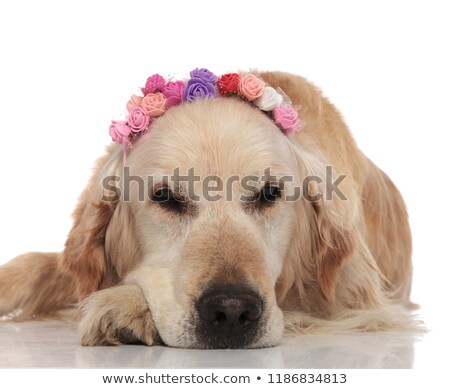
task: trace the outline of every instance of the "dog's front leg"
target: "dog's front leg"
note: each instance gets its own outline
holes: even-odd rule
[[[110,345],[137,343],[141,343],[150,346],[154,344],[157,337],[157,332],[147,303],[139,287],[135,285],[120,285],[110,288],[101,290],[91,294],[80,303],[81,317],[78,334],[81,344],[85,346]]]

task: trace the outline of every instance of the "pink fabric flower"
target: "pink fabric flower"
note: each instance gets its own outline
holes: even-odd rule
[[[164,92],[166,83],[164,78],[160,75],[159,74],[155,74],[147,79],[145,86],[141,89],[144,95],[146,95],[150,93]]]
[[[143,97],[139,96],[133,94],[128,102],[126,107],[128,112],[129,112],[135,107],[141,107]]]
[[[157,117],[163,114],[166,110],[165,106],[166,98],[162,93],[149,93],[143,98],[142,103],[142,107],[146,113],[152,117]]]
[[[128,118],[128,124],[130,128],[131,126],[131,131],[132,131],[136,133],[147,130],[148,129],[150,122],[150,116],[140,107],[134,107],[130,112]]]
[[[265,82],[260,79],[253,74],[246,74],[240,78],[239,87],[239,91],[243,96],[247,98],[248,101],[252,101],[262,95],[265,86]]]
[[[166,109],[168,109],[181,103],[184,89],[186,84],[182,81],[177,80],[179,81],[172,82],[168,82],[165,87],[164,94],[166,98]]]
[[[125,144],[129,143],[129,137],[131,133],[131,128],[123,121],[119,121],[113,120],[109,128],[109,133],[112,139],[115,143],[121,144]]]
[[[291,135],[294,131],[298,130],[299,119],[298,118],[298,112],[290,105],[285,105],[278,107],[274,108],[272,112],[275,123],[281,127],[283,131],[287,136]]]
[[[226,74],[218,77],[205,68],[197,68],[190,73],[191,77],[188,81],[175,80],[168,82],[159,74],[155,74],[148,78],[145,85],[141,90],[144,96],[139,93],[132,95],[126,106],[128,112],[127,121],[113,121],[108,129],[113,141],[121,145],[124,151],[128,150],[137,139],[150,128],[154,119],[162,115],[170,108],[179,104],[205,98],[214,98],[219,95],[227,97],[236,95],[243,100],[250,102],[252,107],[258,108],[271,118],[286,136],[290,136],[296,131],[300,131],[303,125],[298,114],[300,107],[294,107],[290,104],[290,100],[280,88],[276,90],[267,84],[255,74],[247,74],[241,75],[237,73]]]

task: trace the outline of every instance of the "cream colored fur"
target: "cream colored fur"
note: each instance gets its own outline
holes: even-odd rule
[[[279,341],[283,333],[296,334],[311,331],[341,331],[403,329],[417,328],[407,310],[412,277],[411,238],[405,206],[399,193],[388,177],[360,151],[337,110],[305,79],[285,73],[269,72],[260,74],[272,86],[281,87],[296,105],[300,105],[304,131],[290,139],[286,138],[269,118],[249,105],[227,98],[184,104],[171,109],[154,123],[151,131],[136,143],[124,160],[119,146],[112,145],[105,156],[99,160],[93,177],[81,196],[74,214],[75,221],[62,254],[26,254],[0,267],[0,316],[21,309],[20,318],[45,315],[81,300],[80,341],[86,345],[109,344],[138,341],[150,345],[157,341],[176,347],[205,347],[195,336],[195,301],[206,287],[213,282],[243,282],[258,291],[265,301],[264,323],[251,347],[271,346]],[[131,201],[101,202],[103,177],[114,174],[123,178],[123,166],[130,166],[132,175],[159,177],[172,174],[177,167],[184,176],[192,166],[201,178],[215,174],[225,182],[231,175],[262,175],[268,166],[277,177],[291,176],[295,179],[283,188],[286,195],[306,177],[313,175],[326,181],[325,170],[328,165],[333,167],[334,176],[347,175],[340,188],[348,198],[312,202],[301,199],[295,202],[281,201],[263,212],[246,210],[238,199],[243,190],[233,184],[233,202],[203,200],[196,204],[195,215],[173,215],[150,201],[137,201],[137,185],[133,187]],[[326,190],[323,184],[308,186],[308,194],[312,195]]]

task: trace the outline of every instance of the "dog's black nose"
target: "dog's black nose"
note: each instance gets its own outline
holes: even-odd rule
[[[232,333],[240,331],[242,327],[256,320],[258,320],[261,315],[261,302],[257,297],[247,294],[242,294],[234,296],[229,296],[222,293],[205,298],[199,306],[200,319],[219,325],[222,330]]]
[[[240,347],[251,341],[251,333],[256,331],[257,326],[263,310],[263,302],[259,295],[247,287],[233,285],[229,286],[225,285],[214,286],[202,295],[197,304],[197,310],[201,321],[202,337],[211,347]]]

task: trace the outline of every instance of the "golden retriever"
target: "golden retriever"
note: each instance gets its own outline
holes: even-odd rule
[[[411,286],[411,236],[404,202],[392,181],[359,150],[340,114],[318,89],[301,77],[279,72],[264,72],[259,75],[271,86],[281,88],[301,110],[304,130],[290,138],[283,135],[272,120],[258,110],[233,98],[219,98],[178,105],[156,120],[151,131],[143,136],[124,157],[120,145],[112,145],[97,163],[95,171],[74,212],[74,223],[62,253],[27,253],[0,267],[0,314],[21,319],[44,316],[80,303],[79,337],[83,345],[131,343],[156,344],[189,348],[256,348],[276,345],[284,333],[301,333],[307,331],[337,331],[403,329],[413,325],[407,310]],[[184,184],[175,185],[167,180],[177,168],[180,175],[188,176],[191,168],[200,179],[194,183],[195,193],[201,193],[205,177],[215,177],[214,196],[222,191],[227,195],[218,198],[201,196],[196,202]],[[128,198],[113,196],[113,202],[104,198],[113,194],[111,182],[123,192],[126,173],[130,183]],[[238,185],[241,177],[266,177],[267,168],[273,176],[270,181],[254,179],[253,186]],[[292,200],[296,188],[302,188],[302,195]],[[142,179],[149,193],[142,199]]]

